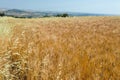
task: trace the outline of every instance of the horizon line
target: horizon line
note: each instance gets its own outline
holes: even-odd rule
[[[104,13],[91,12],[86,12],[74,11],[65,11],[57,10],[59,11],[55,10],[51,11],[53,10],[37,10],[33,9],[35,10],[31,9],[27,9],[17,8],[1,8],[0,6],[0,9],[5,9],[10,10],[14,9],[26,11],[30,11],[33,12],[31,11],[36,12],[55,12],[64,13],[62,12],[67,13],[79,13],[92,14],[96,14],[101,15],[99,14],[104,15],[120,15],[120,14],[107,13],[102,12]]]

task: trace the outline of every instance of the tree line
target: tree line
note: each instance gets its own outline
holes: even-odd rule
[[[31,17],[26,16],[26,17],[25,16],[19,17],[21,16],[9,15],[5,15],[5,13],[4,12],[0,12],[0,15],[1,17],[6,16],[14,17],[15,18],[33,18],[30,16]],[[63,13],[54,15],[52,16],[54,17],[68,17],[70,16],[66,13]],[[45,17],[53,17],[48,15],[44,15],[46,16],[42,16]]]

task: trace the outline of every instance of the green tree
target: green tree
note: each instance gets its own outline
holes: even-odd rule
[[[70,16],[66,13],[62,14],[62,17],[66,17]]]
[[[66,13],[62,13],[64,14],[57,14],[56,17],[66,17],[70,16]]]
[[[4,17],[2,16],[5,16],[5,14],[6,13],[2,12],[1,11],[0,16]]]
[[[62,17],[62,15],[61,14],[57,14],[56,17]]]

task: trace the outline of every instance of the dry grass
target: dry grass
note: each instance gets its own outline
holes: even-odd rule
[[[1,36],[0,41],[0,80],[120,80],[120,17],[73,17],[71,18],[51,18],[29,19],[23,19],[5,18],[5,22],[9,24],[14,24],[11,26],[13,26],[10,32],[11,36],[8,36],[3,39]],[[6,24],[0,21],[0,24]]]

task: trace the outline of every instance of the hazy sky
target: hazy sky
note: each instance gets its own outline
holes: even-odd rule
[[[82,12],[97,13],[113,14],[120,14],[120,0],[0,0],[0,8],[20,9],[29,9],[34,10],[49,11],[63,11],[78,12]]]

